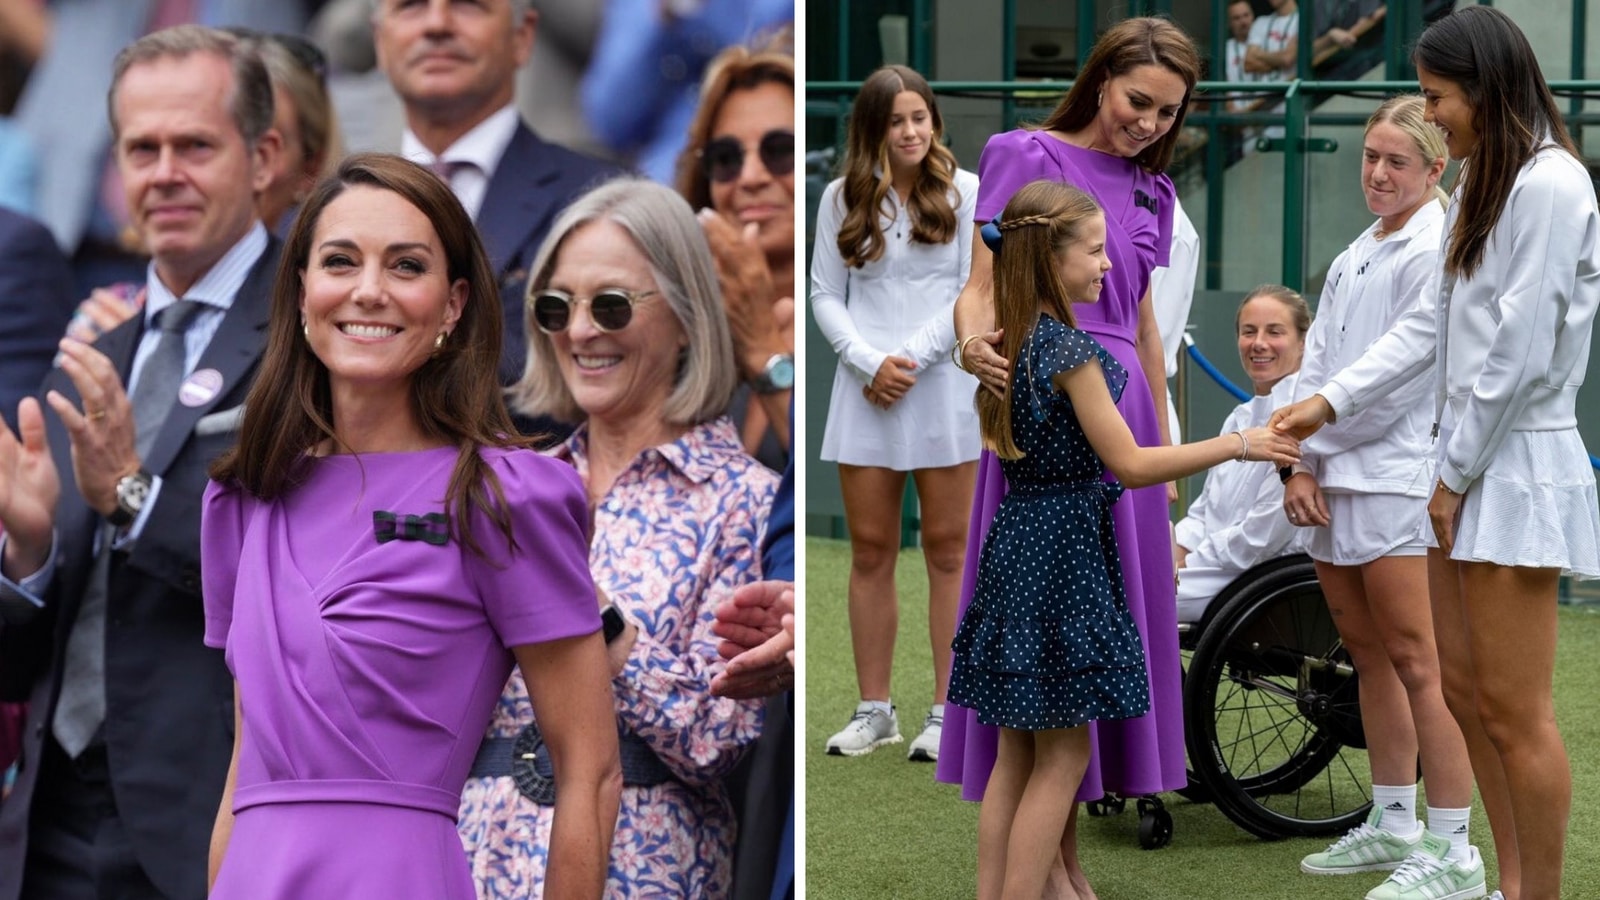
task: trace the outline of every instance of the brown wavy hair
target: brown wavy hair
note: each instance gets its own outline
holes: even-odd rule
[[[1468,6],[1437,20],[1421,34],[1412,56],[1417,67],[1460,86],[1473,110],[1473,127],[1480,139],[1470,159],[1461,168],[1456,179],[1461,186],[1460,209],[1450,237],[1444,271],[1459,277],[1471,277],[1481,265],[1490,234],[1503,213],[1520,169],[1544,143],[1553,142],[1574,155],[1578,155],[1526,36],[1504,12],[1492,7]]]
[[[394,155],[370,153],[349,156],[312,190],[290,232],[272,287],[267,343],[259,374],[248,394],[238,444],[214,462],[210,475],[219,482],[235,484],[261,500],[286,494],[304,479],[309,452],[325,439],[348,451],[334,430],[328,370],[302,335],[300,300],[317,223],[331,202],[353,187],[370,187],[395,193],[420,210],[433,225],[443,247],[449,282],[465,278],[469,290],[459,318],[442,346],[412,374],[411,411],[427,437],[459,449],[444,503],[451,514],[451,532],[472,552],[484,555],[470,528],[473,510],[484,512],[501,530],[513,552],[516,546],[500,480],[479,455],[482,448],[524,446],[532,440],[517,436],[504,403],[497,373],[501,347],[503,317],[495,274],[475,227],[450,189],[427,169]]]
[[[1171,127],[1163,137],[1132,158],[1142,169],[1153,174],[1164,172],[1170,163],[1185,121],[1187,109],[1201,70],[1200,57],[1192,39],[1171,20],[1157,16],[1125,19],[1112,26],[1096,41],[1087,60],[1064,98],[1037,129],[1074,133],[1086,127],[1097,117],[1100,104],[1097,98],[1107,81],[1145,65],[1158,65],[1178,75],[1185,83],[1186,91]]]
[[[783,85],[793,92],[795,87],[795,64],[792,48],[792,33],[785,27],[757,50],[735,45],[723,51],[710,63],[702,82],[698,107],[689,129],[687,143],[677,162],[676,188],[695,210],[712,207],[709,181],[700,163],[701,151],[712,138],[712,131],[717,115],[728,96],[738,91],[753,89],[770,82]]]
[[[880,216],[892,186],[888,135],[895,97],[908,90],[922,97],[929,111],[932,128],[930,147],[921,164],[906,206],[913,241],[928,244],[947,244],[955,238],[959,225],[950,198],[957,166],[953,153],[941,143],[944,125],[933,92],[924,77],[906,66],[888,65],[876,70],[865,80],[853,104],[848,129],[847,151],[842,168],[842,199],[845,212],[836,240],[846,267],[858,267],[882,257],[885,245]]]
[[[1005,392],[999,398],[983,387],[978,388],[976,404],[983,439],[1001,458],[1016,459],[1025,455],[1015,445],[1011,427],[1011,410],[1023,348],[1044,311],[1069,327],[1077,327],[1059,271],[1058,252],[1078,237],[1082,223],[1103,212],[1091,196],[1075,187],[1042,179],[1028,184],[1015,193],[1002,212],[998,226],[1002,236],[1002,249],[994,254],[992,285],[997,328],[1005,329],[999,353],[1011,363]]]

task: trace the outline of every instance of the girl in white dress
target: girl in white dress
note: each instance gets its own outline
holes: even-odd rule
[[[922,506],[922,542],[929,582],[930,636],[935,675],[933,705],[908,755],[914,760],[934,760],[937,756],[980,437],[972,401],[976,380],[953,365],[952,305],[968,275],[978,182],[941,143],[942,122],[933,94],[921,75],[903,66],[885,66],[869,76],[853,104],[843,176],[826,187],[818,212],[811,278],[811,311],[839,358],[820,458],[837,462],[852,547],[848,605],[861,703],[847,726],[827,741],[829,754],[860,755],[901,739],[890,695],[890,674],[898,615],[894,571],[899,546],[901,501],[908,471],[914,477]]]
[[[1239,575],[1258,564],[1305,550],[1306,532],[1289,525],[1281,511],[1282,489],[1272,467],[1232,461],[1216,466],[1206,474],[1204,488],[1175,527],[1178,622],[1198,622],[1213,598]],[[1236,315],[1236,333],[1240,360],[1254,387],[1254,397],[1237,406],[1224,423],[1218,434],[1230,434],[1266,424],[1272,411],[1293,400],[1312,317],[1307,303],[1297,292],[1280,285],[1261,285],[1245,296]]]
[[[1463,732],[1495,842],[1503,894],[1517,900],[1554,900],[1559,897],[1564,843],[1571,802],[1571,772],[1555,719],[1552,690],[1559,576],[1600,577],[1600,522],[1594,475],[1576,425],[1577,394],[1586,370],[1600,287],[1600,220],[1592,180],[1576,153],[1526,37],[1502,11],[1474,5],[1445,16],[1424,32],[1414,53],[1429,120],[1443,130],[1450,157],[1464,161],[1455,199],[1446,217],[1443,256],[1419,303],[1363,356],[1308,399],[1274,415],[1275,426],[1303,435],[1370,406],[1407,377],[1434,366],[1437,476],[1427,510],[1439,547],[1429,553],[1429,586],[1445,700]],[[1414,859],[1395,874],[1409,873],[1405,896],[1423,896],[1447,865]]]
[[[1300,869],[1309,874],[1332,875],[1399,870],[1408,857],[1442,847],[1452,866],[1439,872],[1454,896],[1482,896],[1485,870],[1467,840],[1473,785],[1465,742],[1443,699],[1427,586],[1428,496],[1433,486],[1434,464],[1429,450],[1431,367],[1421,367],[1388,387],[1386,397],[1320,431],[1306,443],[1304,460],[1284,482],[1283,507],[1288,522],[1309,532],[1310,549],[1333,620],[1359,674],[1361,712],[1368,745],[1374,805],[1370,817],[1323,851],[1305,856]],[[1439,263],[1447,197],[1436,186],[1447,164],[1442,133],[1426,121],[1424,99],[1410,94],[1389,99],[1369,119],[1363,145],[1362,186],[1369,209],[1378,216],[1331,265],[1308,343],[1298,394],[1304,399],[1360,356],[1412,307]],[[1416,816],[1418,753],[1427,785],[1427,826]],[[1398,885],[1396,873],[1380,888],[1379,897]]]

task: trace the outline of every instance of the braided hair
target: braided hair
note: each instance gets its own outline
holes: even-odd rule
[[[978,390],[976,404],[984,442],[1003,458],[1014,459],[1024,455],[1014,443],[1010,425],[1012,400],[1024,346],[1043,311],[1069,327],[1077,327],[1059,271],[1059,251],[1079,237],[1082,224],[1103,213],[1092,197],[1071,185],[1042,180],[1029,183],[1015,193],[984,238],[996,254],[993,266],[993,294],[997,327],[1004,331],[1000,352],[1012,366],[1004,393],[998,397],[983,387]]]

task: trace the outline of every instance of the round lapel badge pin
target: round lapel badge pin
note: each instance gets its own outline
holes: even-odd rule
[[[211,368],[196,370],[184,380],[179,389],[178,396],[180,403],[191,408],[203,406],[215,399],[223,386],[223,377],[218,370]]]

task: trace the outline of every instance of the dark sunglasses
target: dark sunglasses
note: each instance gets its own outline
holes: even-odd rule
[[[730,182],[738,178],[743,168],[746,155],[744,146],[736,137],[724,136],[708,142],[700,152],[701,167],[710,181],[720,183]],[[790,175],[794,168],[794,134],[792,130],[772,130],[763,135],[758,144],[757,153],[767,171],[774,176]]]
[[[533,295],[528,304],[529,314],[535,325],[546,334],[555,334],[565,331],[571,324],[573,307],[587,303],[591,320],[598,330],[609,333],[622,330],[631,323],[634,303],[660,292],[653,290],[634,292],[617,289],[605,289],[585,300],[573,296],[563,291],[548,289]]]

